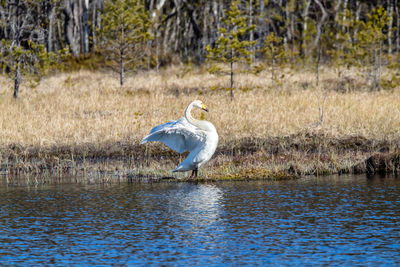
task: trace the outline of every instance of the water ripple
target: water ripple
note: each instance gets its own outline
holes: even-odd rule
[[[203,184],[170,183],[148,184],[130,184],[111,186],[85,186],[74,184],[65,184],[35,188],[7,187],[0,188],[0,262],[12,265],[72,265],[91,264],[110,265],[114,264],[165,265],[261,265],[270,264],[279,265],[302,264],[325,265],[400,265],[400,180],[395,178],[379,179],[367,179],[363,177],[341,176],[335,177],[302,179],[295,181],[267,182],[246,182]]]

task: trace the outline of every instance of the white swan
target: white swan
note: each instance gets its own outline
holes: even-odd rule
[[[180,154],[186,151],[190,152],[185,160],[172,171],[174,172],[192,171],[191,177],[197,177],[199,167],[210,160],[216,149],[218,142],[218,135],[216,129],[213,124],[207,121],[194,119],[191,115],[192,108],[198,108],[208,112],[208,110],[204,104],[199,100],[195,100],[187,106],[185,113],[185,117],[162,124],[155,127],[150,131],[149,135],[144,138],[140,143],[141,144],[152,141],[158,141],[163,143]]]

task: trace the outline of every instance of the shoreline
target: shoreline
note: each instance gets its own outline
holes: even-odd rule
[[[200,169],[199,177],[194,181],[245,180],[266,180],[295,179],[303,176],[312,175],[320,176],[335,174],[363,174],[372,175],[378,173],[383,174],[387,173],[396,174],[400,168],[400,162],[399,143],[366,139],[362,137],[352,137],[336,138],[322,134],[304,133],[295,135],[282,137],[256,138],[243,138],[219,145],[213,158]],[[48,175],[61,177],[66,176],[78,176],[87,177],[94,182],[112,182],[116,180],[138,181],[145,179],[160,180],[178,178],[177,181],[188,181],[189,172],[172,174],[171,170],[185,158],[186,154],[180,155],[161,144],[155,143],[144,145],[140,145],[129,140],[123,140],[119,142],[109,142],[93,144],[85,144],[73,146],[62,145],[46,146],[24,146],[15,144],[0,147],[0,174],[11,177],[24,176],[37,176]]]

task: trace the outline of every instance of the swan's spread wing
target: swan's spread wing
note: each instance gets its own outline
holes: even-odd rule
[[[169,122],[159,125],[155,127],[151,130],[149,135],[144,138],[141,142],[141,144],[151,141],[158,141],[163,143],[172,149],[180,153],[187,151],[191,151],[197,147],[203,145],[205,142],[205,133],[197,127],[189,123],[186,118],[182,118],[176,121],[173,120]]]

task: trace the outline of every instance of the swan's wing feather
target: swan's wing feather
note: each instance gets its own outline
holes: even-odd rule
[[[152,128],[149,134],[150,136],[153,132],[154,133],[160,130],[165,129],[172,127],[173,127],[173,125],[178,121],[172,120],[166,123],[162,124],[161,124]]]
[[[191,124],[184,118],[174,121],[173,120],[155,127],[151,130],[149,135],[144,138],[141,142],[141,144],[151,141],[158,141],[163,143],[172,149],[180,153],[187,151],[192,151],[197,147],[204,144],[205,138],[205,134],[202,130]]]

